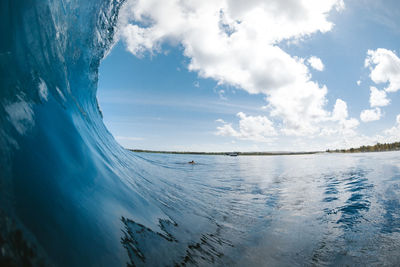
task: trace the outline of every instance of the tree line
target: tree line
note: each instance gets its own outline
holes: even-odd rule
[[[326,152],[345,153],[350,153],[367,152],[371,152],[390,151],[395,151],[400,150],[400,142],[396,142],[392,143],[386,143],[380,144],[382,143],[377,143],[376,145],[366,146],[362,146],[357,148],[343,149],[329,150],[331,149],[326,150]]]

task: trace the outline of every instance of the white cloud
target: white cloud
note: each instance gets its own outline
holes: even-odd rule
[[[320,58],[313,56],[311,57],[306,61],[311,65],[311,67],[315,69],[315,70],[322,71],[324,70],[324,65],[321,60]]]
[[[367,55],[365,62],[365,67],[369,67],[371,72],[370,75],[371,80],[377,84],[384,83],[389,83],[385,90],[388,92],[397,92],[400,88],[400,60],[397,56],[393,51],[382,48],[378,48],[377,50],[368,50]]]
[[[362,134],[350,135],[345,136],[342,140],[337,139],[327,146],[330,148],[342,148],[359,147],[363,145],[373,145],[377,143],[385,143],[398,142],[400,139],[400,113],[396,119],[395,125],[391,128],[385,130],[381,133],[370,136],[366,136]]]
[[[340,99],[337,99],[335,104],[332,116],[332,119],[336,121],[341,121],[345,120],[348,116],[348,114],[347,103],[344,101]]]
[[[370,87],[370,106],[373,107],[380,107],[387,106],[390,102],[390,101],[387,97],[387,95],[385,91],[378,90],[376,87]]]
[[[379,48],[375,50],[368,50],[366,59],[365,60],[365,66],[370,69],[370,79],[377,84],[384,83],[388,83],[388,86],[384,90],[380,90],[373,86],[370,87],[370,106],[376,109],[369,109],[361,111],[360,117],[363,122],[367,122],[379,120],[382,116],[381,109],[378,107],[383,107],[389,105],[390,101],[387,96],[387,92],[394,92],[400,89],[400,60],[393,51],[382,48]]]
[[[352,131],[351,134],[353,135],[357,134],[356,133],[353,129],[357,127],[359,125],[359,121],[358,120],[354,118],[350,118],[350,119],[345,120],[341,122],[342,124],[343,130],[345,131],[345,135],[347,133],[351,133],[349,132],[350,130]]]
[[[297,41],[314,33],[330,31],[333,25],[328,19],[329,12],[334,9],[340,10],[344,8],[343,1],[337,0],[284,1],[280,0],[263,1],[259,0],[245,1],[227,0],[182,1],[174,0],[139,0],[128,3],[122,13],[120,34],[130,52],[138,56],[160,52],[163,44],[181,45],[185,56],[189,59],[188,70],[197,72],[201,77],[214,79],[220,83],[240,88],[252,94],[266,94],[271,115],[282,122],[282,132],[291,135],[306,135],[318,132],[319,128],[318,123],[327,119],[329,112],[325,110],[327,87],[311,80],[311,75],[303,59],[293,57],[276,45],[283,41]],[[323,63],[310,59],[317,68],[323,69]]]
[[[318,132],[319,128],[318,123],[327,119],[329,113],[323,108],[327,101],[326,98],[327,90],[326,86],[319,87],[318,83],[310,82],[299,82],[298,85],[284,87],[279,90],[275,90],[270,93],[268,98],[271,111],[271,115],[282,119],[283,124],[282,133],[289,135],[310,135]]]
[[[380,108],[374,108],[376,109],[363,110],[360,115],[360,119],[364,122],[369,122],[379,120],[381,117],[382,116]]]
[[[240,112],[236,115],[240,118],[239,125],[239,130],[234,129],[231,124],[227,123],[221,119],[216,120],[224,125],[217,127],[217,135],[224,136],[230,136],[235,137],[242,140],[248,140],[262,142],[270,142],[272,136],[278,135],[273,126],[273,123],[267,117],[263,116],[248,116],[242,112]]]
[[[121,25],[120,36],[125,42],[129,51],[137,56],[160,53],[164,44],[182,47],[183,53],[188,59],[187,69],[198,73],[199,77],[215,79],[218,83],[242,89],[251,94],[263,94],[267,102],[264,112],[269,112],[268,116],[249,116],[242,112],[238,113],[239,123],[237,127],[220,119],[221,126],[217,127],[218,135],[234,137],[238,139],[268,142],[274,139],[277,134],[332,138],[336,145],[353,146],[369,143],[400,135],[400,115],[395,127],[387,130],[385,136],[368,137],[356,134],[355,130],[360,123],[357,119],[349,117],[348,107],[345,101],[338,98],[332,112],[326,110],[328,87],[313,81],[309,67],[320,71],[324,70],[324,65],[318,57],[300,58],[289,55],[277,45],[282,42],[296,43],[315,33],[330,31],[333,25],[328,19],[330,10],[345,8],[342,0],[298,0],[272,0],[268,1],[256,0],[245,1],[237,0],[206,0],[202,1],[158,0],[136,0],[128,3],[121,14]],[[370,104],[371,108],[361,112],[360,117],[363,122],[378,120],[383,116],[380,108],[391,103],[385,92],[394,92],[400,89],[400,60],[394,52],[383,48],[368,51],[365,66],[371,69],[370,78],[377,84],[388,83],[383,91],[371,86]],[[216,92],[223,98],[223,90]],[[302,140],[307,147],[311,145],[306,141]],[[356,85],[361,86],[361,78]],[[273,118],[276,125],[268,118]],[[296,140],[291,137],[281,137]]]
[[[398,142],[400,139],[400,113],[398,116],[397,114],[395,126],[389,129],[388,129],[384,132],[387,136],[387,142]]]
[[[321,135],[338,135],[347,137],[356,135],[355,129],[359,125],[359,121],[354,118],[349,118],[347,103],[341,99],[337,99],[332,113],[331,120],[336,122],[339,124],[329,125],[325,127],[321,130]]]

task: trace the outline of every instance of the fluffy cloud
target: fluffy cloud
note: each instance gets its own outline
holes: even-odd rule
[[[332,120],[339,121],[345,120],[348,116],[348,112],[347,103],[344,101],[338,98],[335,104],[332,116]]]
[[[382,116],[380,108],[377,108],[373,109],[363,110],[360,115],[360,119],[364,122],[369,122],[379,120],[381,117]]]
[[[334,134],[338,134],[344,136],[353,136],[356,134],[354,130],[359,124],[359,120],[352,118],[348,118],[349,116],[348,112],[347,103],[341,99],[337,99],[334,108],[332,115],[331,120],[334,121],[338,122],[338,125],[333,125],[333,128],[332,126],[323,128],[321,132],[322,135],[327,135],[328,132],[330,135]]]
[[[184,55],[189,59],[188,70],[197,72],[201,77],[214,79],[220,84],[230,85],[244,90],[252,94],[265,94],[271,115],[282,121],[282,132],[286,134],[306,135],[318,132],[319,128],[318,123],[329,118],[329,112],[325,110],[327,87],[311,80],[311,75],[303,59],[293,57],[281,49],[278,44],[285,41],[297,41],[316,32],[327,32],[334,26],[327,18],[332,9],[342,9],[344,5],[342,0],[310,1],[276,0],[267,1],[257,0],[247,1],[229,0],[180,1],[176,0],[138,0],[128,3],[122,13],[120,34],[130,52],[140,57],[147,52],[152,53],[160,52],[164,43],[182,46]],[[322,71],[323,65],[317,57],[312,57],[309,64]],[[230,131],[228,124],[224,130]]]
[[[384,83],[388,83],[388,86],[384,90],[380,90],[373,86],[370,89],[370,107],[374,108],[376,109],[369,109],[361,111],[360,117],[363,122],[367,122],[379,120],[382,116],[381,109],[378,107],[383,107],[389,105],[390,101],[387,96],[387,92],[397,92],[400,88],[400,60],[393,51],[382,48],[379,48],[375,50],[368,50],[366,59],[365,60],[365,67],[370,68],[370,77],[373,82],[377,84]]]
[[[311,67],[315,69],[315,70],[322,71],[324,70],[324,65],[321,60],[320,58],[313,56],[311,57],[306,61],[311,65]]]
[[[397,56],[393,51],[382,48],[378,48],[377,50],[369,50],[367,53],[367,57],[365,61],[365,67],[369,67],[371,71],[370,77],[376,84],[383,83],[389,83],[388,87],[384,88],[388,92],[397,92],[400,88],[400,60]]]
[[[288,128],[283,125],[277,128],[275,128],[272,122],[266,116],[248,116],[241,112],[236,115],[240,118],[238,129],[240,130],[235,130],[231,123],[228,123],[221,119],[216,121],[223,124],[217,128],[217,135],[235,137],[239,139],[263,142],[271,142],[275,138],[270,138],[280,134],[297,136],[305,135],[308,130],[309,137],[316,133],[321,137],[339,137],[346,138],[356,136],[356,131],[355,130],[359,124],[358,120],[353,118],[349,118],[348,110],[346,102],[340,99],[337,99],[332,114],[326,114],[324,121],[320,121],[318,126],[307,125],[311,128],[304,128],[304,124],[299,123],[298,126],[297,131],[289,132]],[[300,121],[302,116],[298,116]]]
[[[388,137],[388,142],[398,142],[400,138],[400,113],[396,118],[396,122],[395,126],[391,128],[386,130],[385,133]]]
[[[263,116],[248,116],[242,112],[240,112],[236,115],[240,118],[239,125],[239,130],[235,130],[232,125],[220,119],[216,121],[224,125],[217,127],[217,135],[226,136],[230,136],[238,138],[238,139],[255,141],[262,142],[270,142],[272,136],[278,135],[273,126],[273,123],[267,117]]]
[[[319,87],[318,83],[310,82],[299,82],[297,85],[284,87],[273,91],[268,95],[269,107],[271,110],[271,115],[281,119],[283,123],[282,133],[289,135],[309,135],[317,133],[320,129],[319,122],[326,120],[329,114],[324,108],[326,101],[327,90],[326,86]]]
[[[380,107],[387,106],[390,102],[390,101],[387,97],[387,95],[385,91],[378,90],[376,87],[370,87],[370,106],[373,107]]]

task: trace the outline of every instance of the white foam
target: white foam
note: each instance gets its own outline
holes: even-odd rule
[[[20,98],[20,101],[15,102],[4,106],[4,108],[8,115],[9,119],[9,120],[19,134],[23,134],[32,127],[34,126],[34,113],[31,105]]]
[[[48,89],[46,83],[41,79],[40,78],[39,89],[39,94],[42,100],[47,101],[48,99]]]
[[[63,100],[64,101],[66,101],[66,99],[64,95],[61,90],[57,87],[56,86],[56,90],[60,96]]]

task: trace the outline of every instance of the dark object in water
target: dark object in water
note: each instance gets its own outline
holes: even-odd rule
[[[194,164],[196,163],[192,160],[192,161],[187,162],[190,164]]]

